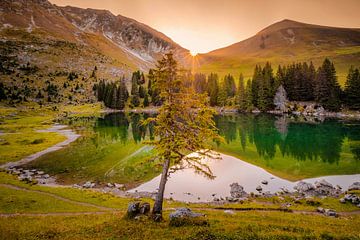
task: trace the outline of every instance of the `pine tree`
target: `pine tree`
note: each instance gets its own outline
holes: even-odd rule
[[[247,83],[245,87],[245,106],[244,110],[247,111],[252,111],[254,107],[253,105],[253,101],[252,96],[253,96],[252,91],[252,83],[250,79],[247,82]]]
[[[332,111],[336,111],[340,110],[341,104],[340,98],[341,94],[341,89],[338,83],[336,75],[336,71],[333,63],[329,59],[325,59],[322,65],[317,72],[315,84],[315,91],[316,101],[320,103],[325,109]]]
[[[196,93],[201,93],[201,94],[205,92],[206,90],[206,77],[205,75],[200,73],[196,73],[194,76],[194,84],[193,82],[194,88]]]
[[[144,97],[143,104],[144,107],[148,107],[150,103],[149,102],[149,97],[147,93],[146,93]]]
[[[5,87],[3,83],[0,83],[0,102],[2,100],[6,100],[7,98],[5,91]]]
[[[246,107],[245,90],[244,79],[242,74],[240,74],[238,86],[237,91],[237,104],[240,111],[246,111]]]
[[[222,107],[226,105],[227,101],[227,93],[226,88],[224,84],[224,82],[222,82],[219,87],[219,89],[217,99],[218,106],[221,106]]]
[[[211,106],[215,106],[218,105],[218,101],[219,87],[218,75],[213,73],[212,73],[208,76],[207,85],[207,92],[210,98],[210,104]]]
[[[235,81],[232,75],[229,74],[224,77],[224,86],[226,93],[227,97],[230,98],[234,97],[236,93],[236,88]]]
[[[360,110],[360,71],[358,68],[350,67],[345,86],[345,92],[344,90],[345,96],[345,101],[347,106],[351,109],[356,110]]]

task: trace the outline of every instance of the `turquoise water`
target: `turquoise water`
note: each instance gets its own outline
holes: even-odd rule
[[[222,116],[216,116],[215,121],[220,133],[226,141],[220,145],[214,144],[215,150],[235,157],[251,164],[262,168],[271,174],[291,181],[322,176],[360,174],[360,121],[328,119],[319,120],[300,117],[290,117],[261,114],[233,114]],[[62,182],[71,183],[92,180],[102,182],[132,183],[136,185],[149,180],[158,175],[161,169],[161,165],[156,159],[154,149],[144,146],[144,140],[154,139],[153,126],[144,126],[140,123],[151,115],[145,114],[135,114],[113,113],[100,117],[66,119],[63,123],[67,124],[83,136],[66,148],[46,155],[31,163],[32,167],[43,169],[49,173],[57,175]]]

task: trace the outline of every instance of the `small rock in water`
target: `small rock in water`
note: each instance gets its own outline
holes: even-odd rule
[[[262,191],[262,187],[260,185],[256,187],[256,190],[260,192]]]
[[[263,184],[266,185],[268,184],[268,181],[266,180],[264,180],[260,182]]]

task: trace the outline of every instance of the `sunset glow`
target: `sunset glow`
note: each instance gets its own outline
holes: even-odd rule
[[[241,0],[229,0],[225,2],[220,0],[175,0],[171,1],[165,0],[155,0],[151,1],[145,0],[105,0],[99,1],[91,0],[50,0],[51,2],[60,6],[70,5],[85,8],[105,9],[110,11],[114,14],[132,18],[140,22],[144,23],[168,36],[174,41],[183,47],[188,49],[193,53],[204,53],[236,43],[252,36],[262,29],[274,23],[285,19],[289,19],[302,22],[322,25],[342,27],[351,27],[355,28],[360,27],[360,19],[358,16],[358,7],[353,7],[359,4],[359,0],[330,1],[333,3],[329,5],[329,0],[307,1],[287,0],[255,0],[251,1]],[[323,10],[326,5],[326,11]]]

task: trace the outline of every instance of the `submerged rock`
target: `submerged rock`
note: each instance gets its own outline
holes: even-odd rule
[[[264,180],[260,182],[263,184],[266,185],[268,184],[268,181],[266,180]]]
[[[256,187],[256,190],[260,192],[262,191],[262,187],[260,185]]]

